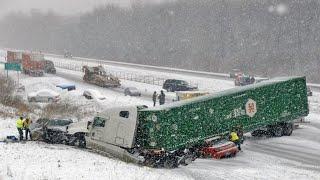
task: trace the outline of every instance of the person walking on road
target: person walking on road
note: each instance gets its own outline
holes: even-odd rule
[[[23,122],[23,127],[25,131],[25,137],[27,141],[28,139],[28,133],[30,136],[30,140],[32,140],[32,137],[30,129],[29,130],[30,124],[33,122],[28,118],[26,118]]]
[[[18,130],[19,134],[19,140],[22,141],[23,139],[23,117],[20,117],[16,122],[16,126]]]
[[[161,93],[158,98],[159,98],[159,104],[161,105],[165,104],[165,95],[162,89],[161,92]]]
[[[157,96],[158,96],[156,91],[155,90],[152,97],[153,103],[154,108],[156,104]]]

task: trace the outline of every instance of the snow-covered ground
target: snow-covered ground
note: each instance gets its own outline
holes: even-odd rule
[[[169,170],[165,169],[154,169],[146,167],[141,167],[134,164],[128,164],[121,161],[64,145],[52,145],[43,143],[35,142],[0,144],[0,179],[95,179],[199,179],[308,179],[320,179],[320,158],[319,154],[320,146],[320,93],[315,92],[314,96],[310,97],[310,114],[306,119],[309,123],[302,124],[299,129],[294,130],[293,136],[277,138],[253,138],[247,134],[247,139],[243,145],[243,152],[241,152],[234,158],[217,160],[211,159],[198,159],[189,166],[183,166],[176,169]],[[141,98],[124,96],[122,89],[115,89],[111,90],[82,83],[80,72],[71,72],[66,70],[58,69],[58,76],[48,75],[44,77],[36,78],[21,76],[20,82],[26,86],[26,91],[29,92],[43,88],[47,88],[55,90],[62,94],[62,98],[70,98],[71,101],[85,104],[89,101],[85,99],[81,96],[83,90],[89,88],[98,90],[107,98],[106,102],[101,102],[105,107],[141,104],[151,105],[151,99],[146,96]],[[17,135],[17,131],[15,127],[15,119],[6,119],[0,118],[0,139],[4,138],[8,135]],[[209,79],[200,80],[204,85],[199,84],[199,86],[212,88],[215,92],[232,87],[229,81],[215,80]],[[161,87],[134,82],[124,81],[123,86],[134,86],[142,90],[149,92],[158,91]],[[61,83],[74,83],[77,87],[76,91],[67,92],[59,90],[54,86]],[[189,79],[194,77],[185,76],[184,79]],[[67,73],[68,78],[61,78],[66,75]]]

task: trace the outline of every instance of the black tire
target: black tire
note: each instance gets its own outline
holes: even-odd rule
[[[288,136],[290,136],[292,134],[293,130],[293,123],[286,123],[285,125],[284,123],[283,130],[283,135]]]
[[[272,129],[273,136],[275,137],[279,137],[283,136],[283,127],[278,125],[279,126],[274,126]]]
[[[173,158],[175,159],[167,158],[164,163],[164,165],[163,163],[164,168],[168,169],[172,169],[178,167],[178,163],[177,159]]]
[[[260,130],[256,130],[252,132],[251,131],[251,135],[254,137],[261,137],[263,134],[264,133]]]

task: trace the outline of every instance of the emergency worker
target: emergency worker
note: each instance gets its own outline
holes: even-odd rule
[[[16,126],[18,130],[19,134],[19,140],[22,141],[23,139],[23,117],[20,117],[16,122]]]
[[[240,140],[238,136],[236,131],[233,131],[230,133],[229,140],[233,142],[238,146],[238,150],[241,151],[241,145]]]
[[[28,118],[26,118],[23,122],[23,127],[25,131],[25,137],[27,141],[28,139],[28,133],[30,136],[30,140],[32,140],[32,137],[30,129],[30,124],[33,122]]]

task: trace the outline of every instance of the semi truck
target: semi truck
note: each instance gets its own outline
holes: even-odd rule
[[[43,54],[31,53],[23,53],[22,56],[22,62],[23,72],[31,76],[43,76],[44,74],[44,69],[45,65],[44,60],[44,56]]]
[[[22,62],[22,52],[18,51],[7,51],[7,62],[10,63],[17,63],[21,64]]]
[[[275,136],[290,136],[293,130],[293,121],[307,116],[309,112],[308,105],[306,79],[305,77],[284,77],[265,81],[259,83],[227,90],[220,92],[160,106],[148,108],[144,106],[136,106],[111,108],[104,111],[95,116],[91,124],[88,124],[88,131],[83,139],[86,147],[101,152],[105,152],[126,161],[138,163],[152,167],[166,167],[171,168],[176,167],[180,164],[185,165],[189,163],[196,158],[199,151],[204,148],[208,141],[227,136],[235,128],[241,127],[244,132],[260,133],[264,131]],[[82,132],[72,131],[77,134]]]
[[[22,69],[24,73],[29,75],[32,76],[43,76],[44,72],[44,55],[39,53],[35,53],[20,51],[7,51],[7,62],[10,63],[17,63],[22,65]]]

